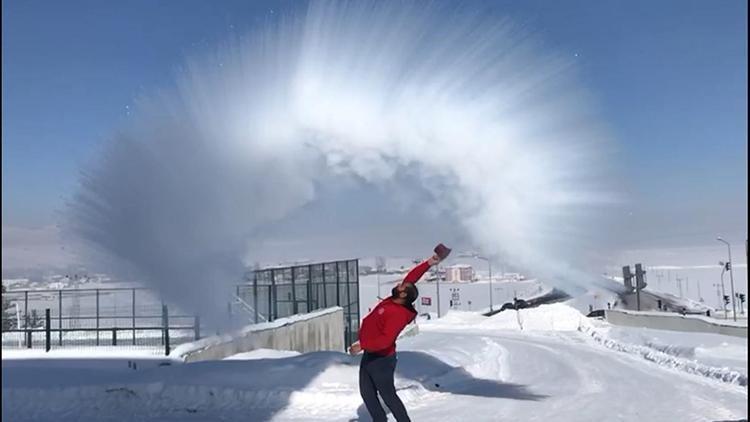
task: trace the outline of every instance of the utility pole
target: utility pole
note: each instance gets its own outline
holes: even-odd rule
[[[490,308],[490,312],[494,311],[493,310],[493,299],[492,278],[491,261],[490,259],[483,256],[475,255],[474,254],[474,258],[486,261],[488,263],[489,281],[489,294]]]
[[[661,272],[657,272],[655,275],[657,279],[657,285],[660,290],[661,288],[661,280],[663,277],[663,273]]]
[[[487,257],[481,256],[475,253],[465,253],[458,256],[460,257],[473,258],[485,261],[488,263],[489,281],[489,292],[490,312],[492,312],[494,303],[493,298],[492,272],[491,264],[491,260]]]
[[[442,317],[441,316],[440,295],[440,281],[439,268],[439,264],[435,266],[436,268],[437,275],[436,282],[436,290],[437,308],[438,318]]]
[[[732,298],[733,316],[733,320],[736,321],[736,303],[734,287],[733,276],[733,271],[731,267],[732,263],[731,252],[731,247],[729,243],[721,237],[717,237],[717,240],[727,245],[728,251],[728,257],[729,259],[727,264],[728,266],[728,270],[730,273],[730,278]]]
[[[720,261],[719,263],[722,267],[721,278],[721,291],[722,299],[721,301],[725,317],[725,319],[728,319],[727,315],[727,311],[726,302],[724,299],[726,296],[723,278],[725,272],[727,267],[726,263]]]
[[[699,302],[701,302],[702,304],[703,301],[700,290],[700,281],[698,280],[696,280],[696,284],[698,295]]]

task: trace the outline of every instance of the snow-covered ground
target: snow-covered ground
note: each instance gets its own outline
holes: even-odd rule
[[[695,361],[709,366],[734,370],[747,375],[748,363],[748,356],[747,339],[724,335],[705,333],[691,333],[687,335],[683,332],[619,326],[601,324],[600,331],[606,333],[607,337],[622,342],[650,347],[670,355]]]
[[[248,352],[240,353],[224,358],[224,360],[242,360],[265,359],[274,359],[285,358],[293,356],[297,356],[301,354],[295,351],[277,350],[269,349],[258,349]]]
[[[441,319],[420,322],[419,335],[399,340],[397,387],[414,421],[602,421],[707,421],[747,419],[747,388],[735,378],[719,378],[691,369],[688,363],[697,357],[704,368],[727,364],[747,377],[747,357],[743,362],[735,339],[691,333],[660,333],[607,326],[606,322],[589,320],[568,305],[556,304],[518,311],[506,311],[489,318],[468,312],[451,312]],[[295,353],[261,350],[220,361],[141,366],[136,371],[114,358],[108,360],[110,367],[102,370],[107,361],[96,358],[97,365],[76,364],[75,369],[48,359],[3,359],[3,416],[15,421],[131,420],[186,421],[228,420],[277,421],[341,421],[368,420],[357,389],[357,366],[360,359],[338,352]],[[695,356],[663,353],[655,349],[646,356],[639,351],[663,344],[695,348]]]

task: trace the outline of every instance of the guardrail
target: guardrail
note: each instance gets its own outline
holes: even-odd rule
[[[605,315],[608,322],[617,325],[641,327],[656,329],[689,332],[699,332],[728,335],[747,338],[748,329],[747,325],[710,319],[706,317],[694,315],[684,315],[672,313],[660,312],[646,312],[615,310],[606,310]]]

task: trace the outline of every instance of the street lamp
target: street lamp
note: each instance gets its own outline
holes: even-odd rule
[[[494,311],[493,310],[493,295],[492,282],[491,261],[487,258],[477,255],[476,258],[482,260],[486,261],[488,263],[489,281],[490,304],[490,312]]]
[[[465,257],[478,259],[486,261],[488,263],[489,277],[489,282],[490,304],[490,312],[494,311],[493,310],[493,295],[492,280],[491,263],[490,259],[479,255],[475,253],[466,253],[458,256],[461,257]]]
[[[719,241],[727,245],[728,251],[728,257],[729,259],[727,263],[727,268],[730,273],[730,278],[732,298],[733,314],[733,320],[736,321],[736,307],[734,287],[733,278],[733,272],[731,268],[732,263],[731,252],[731,247],[729,243],[721,237],[717,237],[717,241]]]

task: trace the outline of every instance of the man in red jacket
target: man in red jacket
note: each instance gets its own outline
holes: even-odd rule
[[[392,289],[392,296],[383,300],[363,319],[359,333],[359,341],[350,346],[350,354],[356,354],[364,350],[359,372],[359,381],[360,393],[367,409],[375,422],[386,422],[387,418],[377,396],[379,394],[398,422],[406,422],[410,421],[404,405],[396,393],[394,382],[394,374],[397,360],[395,342],[400,332],[418,315],[412,304],[418,298],[418,291],[415,284],[430,267],[437,264],[449,254],[450,250],[441,244],[436,247],[435,254],[412,269],[400,283]]]

